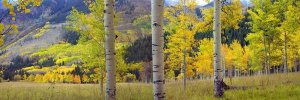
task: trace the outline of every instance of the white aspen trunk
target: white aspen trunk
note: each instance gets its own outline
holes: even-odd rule
[[[104,18],[105,36],[105,43],[106,61],[106,92],[105,99],[108,100],[115,100],[116,98],[116,69],[115,54],[116,56],[115,47],[115,40],[116,36],[114,32],[114,12],[115,0],[104,0],[105,7],[104,10]]]
[[[165,84],[164,75],[164,67],[163,50],[164,44],[163,23],[163,18],[164,4],[164,0],[151,0],[151,4],[152,26],[152,46],[153,64],[153,90],[154,100],[163,100],[165,96],[164,89],[164,82]]]
[[[237,77],[237,70],[235,66],[234,67],[234,77]]]
[[[101,74],[100,79],[101,77],[100,82],[100,91],[101,95],[105,96],[104,95],[104,74],[106,74],[102,71],[101,70]]]
[[[280,65],[280,73],[283,73],[284,71],[283,65]]]
[[[294,67],[294,72],[297,72],[298,61],[296,60],[293,62],[295,63],[293,69]]]
[[[186,64],[187,66],[186,61],[186,50],[184,50],[184,59],[183,70],[182,68],[183,72],[183,81],[184,91],[186,88]]]
[[[267,56],[266,43],[266,39],[265,35],[266,37],[265,33],[263,33],[263,37],[264,49],[264,64],[263,68],[265,71],[265,75],[267,72]],[[263,8],[263,4],[262,0],[260,0],[261,8],[262,10]]]
[[[223,75],[224,77],[223,78],[227,77],[229,75],[227,73],[227,76],[226,75],[226,69],[225,60],[225,56],[226,55],[222,54],[222,58],[223,70]]]
[[[298,72],[300,69],[300,65],[299,64],[300,60],[297,60],[296,68],[296,72]]]
[[[221,0],[214,0],[214,33],[214,96],[218,97],[222,97],[224,93],[223,86],[222,87],[223,83],[222,69],[221,52],[221,22],[220,18],[221,10]]]
[[[288,69],[287,56],[287,35],[285,31],[284,36],[284,73],[288,73]]]
[[[185,47],[183,52],[184,54],[183,66],[184,64],[183,69],[183,81],[184,91],[186,88],[186,65],[187,67],[186,60],[186,49]],[[187,7],[186,6],[186,0],[184,0],[184,4],[183,11],[184,9],[184,14],[186,14]],[[186,43],[186,37],[185,35],[184,40]]]
[[[241,77],[241,72],[239,68],[238,71],[238,76]]]
[[[266,74],[270,74],[271,63],[270,65],[271,61],[271,44],[269,40],[268,42],[268,49],[269,47],[268,52],[268,59],[267,72]]]
[[[232,72],[232,68],[229,68],[228,71],[228,75],[230,82],[231,86],[232,84],[232,79],[233,77]]]
[[[266,43],[265,35],[263,33],[263,37],[264,47],[264,68],[266,74],[267,72],[267,56]]]

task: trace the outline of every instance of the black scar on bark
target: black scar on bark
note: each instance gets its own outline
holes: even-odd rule
[[[107,88],[106,91],[107,89],[106,93],[109,94],[110,97],[114,97],[116,94],[116,89],[111,89]],[[111,91],[112,91],[112,92],[111,93]]]
[[[154,96],[157,96],[159,98],[164,98],[165,97],[164,94],[166,93],[155,93]],[[160,97],[160,95],[161,95],[161,96]]]
[[[223,80],[222,78],[221,80],[217,80],[213,81],[216,83],[213,83],[217,86],[216,89],[214,96],[217,97],[223,97],[224,93],[224,90],[226,90],[230,89],[230,85],[229,87]]]
[[[153,81],[154,84],[161,82],[164,83],[164,80],[156,80],[158,81]]]
[[[103,10],[104,13],[106,13],[106,10]]]
[[[118,36],[118,35],[116,35],[115,37],[117,40]]]
[[[163,93],[156,93],[153,95],[158,96],[162,94]]]
[[[214,57],[217,57],[218,54],[216,53],[215,52]]]
[[[159,24],[155,22],[153,25],[157,27],[157,26],[161,26]]]
[[[154,65],[153,64],[154,68],[159,68],[159,65]]]
[[[223,97],[224,93],[224,89],[222,87],[222,80],[217,80],[219,79],[215,80],[214,79],[214,84],[215,88],[214,95],[216,97]]]
[[[154,44],[151,45],[155,46],[159,46],[160,45]]]

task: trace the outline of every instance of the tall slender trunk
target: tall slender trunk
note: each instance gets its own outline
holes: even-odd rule
[[[295,73],[296,71],[297,73],[297,67],[298,63],[296,59],[294,62],[295,63],[293,68]]]
[[[184,56],[183,67],[182,71],[183,73],[183,81],[184,91],[186,88],[186,65],[187,67],[186,60],[186,50],[184,50]]]
[[[234,65],[234,77],[237,77],[237,69]]]
[[[271,42],[269,40],[268,45],[268,49],[269,47],[268,52],[268,60],[267,64],[268,62],[267,68],[266,72],[267,70],[267,74],[270,74],[271,62]]]
[[[225,79],[226,76],[226,66],[224,54],[222,54],[222,59],[223,69],[223,73]],[[228,75],[227,74],[227,76],[228,76]]]
[[[278,75],[279,71],[279,67],[276,67],[276,72]]]
[[[184,53],[183,67],[183,85],[185,91],[186,88],[186,64],[187,66],[186,61],[186,48],[184,48],[183,55]],[[186,5],[186,0],[184,0],[184,6],[183,9],[185,15],[186,13],[187,8]],[[186,36],[184,36],[184,42],[186,42]]]
[[[267,54],[266,41],[266,35],[267,34],[263,33],[263,38],[264,52],[264,63],[263,70],[265,71],[265,75],[267,72]],[[263,4],[262,0],[260,0],[260,4],[262,5],[260,5],[262,10],[265,10],[263,8]]]
[[[287,35],[285,31],[284,36],[284,73],[288,73],[288,67],[287,58],[288,60],[287,55]]]
[[[163,50],[164,44],[163,23],[163,18],[164,4],[164,0],[151,0],[151,6],[152,24],[152,46],[153,64],[153,86],[154,100],[163,100],[165,96],[164,89],[164,82],[165,84],[164,75],[164,64]]]
[[[300,64],[299,66],[300,60],[298,58],[297,61],[296,67],[298,68],[296,68],[297,70],[296,69],[297,72],[300,71]]]
[[[233,71],[232,73],[233,69],[231,68],[229,68],[228,71],[228,75],[230,82],[231,86],[232,85],[232,81],[233,75],[232,76]]]
[[[116,56],[115,47],[115,40],[116,36],[114,32],[114,16],[115,18],[114,12],[115,0],[104,0],[105,7],[104,10],[104,18],[105,36],[105,43],[106,61],[106,94],[105,99],[108,100],[115,100],[116,98],[116,65],[115,54]]]
[[[223,81],[222,71],[221,56],[221,22],[220,18],[221,10],[221,0],[215,0],[214,3],[214,36],[214,96],[218,97],[222,97],[224,93],[223,86],[222,87]]]
[[[102,71],[101,70],[101,74],[100,78],[101,76],[100,81],[100,91],[101,95],[104,94],[104,74],[106,74]]]
[[[264,48],[264,68],[263,68],[265,71],[265,75],[267,72],[267,52],[266,43],[266,39],[265,34],[263,34],[263,38]]]

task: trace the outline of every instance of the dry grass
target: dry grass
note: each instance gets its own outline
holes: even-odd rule
[[[287,99],[290,100],[300,100],[300,73],[291,73],[289,74],[267,75],[246,77],[234,78],[231,85],[234,86],[242,86],[247,88],[242,89],[230,90],[226,91],[223,99],[236,100],[270,100],[268,99],[277,100]],[[102,96],[99,90],[100,86],[93,84],[52,84],[33,83],[21,82],[11,82],[7,83],[0,83],[0,100],[96,100],[103,99],[103,94]],[[166,100],[207,100],[218,99],[213,97],[213,91],[212,80],[194,80],[192,81],[188,81],[186,90],[184,91],[181,81],[174,82],[170,82],[166,83]],[[117,96],[118,100],[152,100],[152,84],[136,83],[118,83],[117,86]],[[229,79],[225,79],[226,82],[230,84]]]

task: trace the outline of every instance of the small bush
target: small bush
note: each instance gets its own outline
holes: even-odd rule
[[[53,82],[52,78],[53,80],[53,74],[49,72],[47,73],[43,76],[42,82],[47,83],[47,82],[52,83]]]
[[[82,83],[81,82],[80,76],[79,75],[75,75],[74,80],[73,78],[73,83],[78,84]]]
[[[129,73],[128,72],[126,76],[124,76],[124,81],[127,82],[132,82],[136,80],[136,76],[133,74]]]
[[[57,77],[57,82],[59,83],[63,83],[64,81],[64,75],[58,74]]]
[[[22,78],[24,79],[22,80],[27,80],[28,77],[25,73]]]
[[[66,74],[68,75],[64,75],[64,83],[72,83],[74,79],[74,76],[70,74]]]
[[[1,83],[3,79],[0,77],[0,83]]]
[[[82,77],[82,82],[84,83],[88,83],[89,82],[89,78],[85,73]]]
[[[13,78],[14,81],[18,81],[22,79],[21,75],[15,75]]]
[[[35,76],[33,75],[29,75],[27,79],[29,81],[34,81],[35,80]]]
[[[35,82],[43,82],[43,75],[37,74],[34,79]]]

